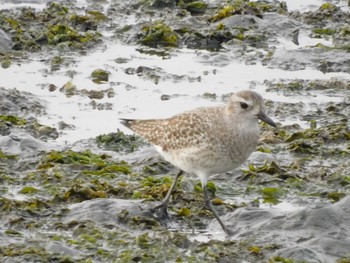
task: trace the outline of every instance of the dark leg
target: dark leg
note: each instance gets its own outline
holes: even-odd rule
[[[205,204],[207,207],[213,214],[221,226],[224,231],[227,235],[232,235],[233,233],[230,229],[229,230],[225,224],[224,224],[214,208],[211,202],[207,187],[207,185],[203,185],[203,190],[204,200]]]
[[[181,169],[176,175],[172,184],[166,195],[161,204],[151,209],[152,214],[153,213],[157,210],[159,209],[160,211],[160,219],[164,219],[170,217],[168,216],[167,207],[168,203],[172,192],[176,185],[179,177],[183,174],[183,171]]]

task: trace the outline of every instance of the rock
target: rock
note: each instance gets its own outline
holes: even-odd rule
[[[75,259],[79,259],[82,255],[83,257],[83,253],[78,250],[72,248],[60,243],[61,242],[55,241],[51,241],[53,242],[49,242],[46,246],[47,251],[48,251],[55,254],[59,254],[71,257]]]
[[[30,93],[26,92],[22,92],[16,89],[6,89],[0,87],[0,114],[4,115],[21,116],[25,114],[41,115],[41,114],[45,113],[45,108],[43,105],[43,101],[36,96]]]
[[[67,223],[74,221],[92,221],[98,224],[111,224],[115,225],[121,223],[120,217],[118,215],[124,210],[131,214],[135,215],[141,213],[143,210],[142,205],[141,207],[142,200],[135,200],[113,199],[96,199],[85,201],[75,204],[69,206],[70,212],[68,213],[63,221]]]
[[[33,137],[25,132],[17,130],[13,130],[9,135],[0,137],[0,148],[4,153],[13,155],[30,156],[34,155],[38,152],[43,151],[48,151],[54,148],[53,146],[40,140]]]
[[[350,252],[350,195],[340,201],[330,205],[319,208],[313,208],[307,207],[291,209],[267,208],[240,208],[222,218],[235,232],[235,238],[240,238],[255,234],[256,239],[255,244],[273,241],[277,244],[289,240],[288,248],[281,248],[273,254],[288,258],[310,262],[333,262],[342,257],[346,257]],[[210,231],[217,231],[221,228],[214,219],[209,226]]]
[[[6,51],[11,50],[11,49],[13,45],[13,43],[11,39],[4,31],[0,29],[0,52],[2,52]]]
[[[176,5],[176,1],[172,0],[153,0],[150,6],[153,8],[160,8],[171,7],[175,7]]]

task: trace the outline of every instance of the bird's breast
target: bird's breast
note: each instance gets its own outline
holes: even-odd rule
[[[242,164],[256,148],[259,140],[260,132],[258,124],[256,125],[247,125],[243,127],[239,127],[231,131],[232,135],[231,137],[228,137],[227,152],[228,157],[233,161]]]

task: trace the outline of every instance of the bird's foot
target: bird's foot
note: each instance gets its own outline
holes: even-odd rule
[[[224,228],[223,226],[223,229],[226,235],[229,237],[233,236],[235,233],[235,232],[225,226]]]
[[[160,205],[156,206],[155,207],[150,209],[150,213],[151,212],[154,214],[156,214],[156,217],[160,220],[165,220],[170,218],[168,213],[167,210],[167,204],[161,203]]]

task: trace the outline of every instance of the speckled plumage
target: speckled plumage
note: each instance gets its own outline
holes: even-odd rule
[[[232,96],[226,106],[200,108],[179,114],[167,119],[135,120],[126,120],[126,126],[143,137],[155,146],[160,153],[166,160],[188,173],[193,173],[199,176],[203,184],[206,183],[208,176],[229,171],[235,169],[247,159],[258,143],[259,135],[258,117],[254,115],[249,111],[241,107],[237,102],[249,103],[253,112],[257,114],[263,106],[263,99],[259,94],[251,91],[242,91]]]
[[[209,202],[206,186],[207,182],[209,176],[233,170],[242,164],[255,149],[258,142],[260,133],[258,119],[260,119],[275,127],[275,123],[263,113],[263,99],[258,93],[251,91],[241,91],[232,95],[225,106],[200,108],[179,114],[166,119],[135,120],[129,119],[123,119],[125,127],[126,126],[143,137],[155,146],[160,154],[169,162],[186,172],[196,174],[201,180],[204,191],[204,195],[205,201],[208,207],[213,213],[227,234],[229,232]],[[168,194],[162,204],[166,207],[169,198]]]

